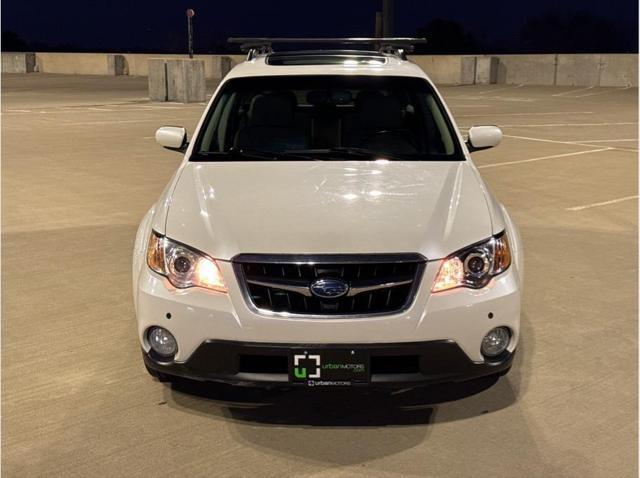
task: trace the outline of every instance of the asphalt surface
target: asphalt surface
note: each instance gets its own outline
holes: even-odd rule
[[[142,365],[131,298],[131,254],[138,221],[160,193],[180,161],[179,155],[159,148],[152,139],[157,126],[182,124],[192,131],[205,105],[153,104],[146,101],[146,78],[61,76],[32,74],[2,76],[2,474],[7,477],[56,476],[346,476],[637,477],[638,198],[637,89],[607,88],[486,86],[442,88],[461,128],[476,124],[498,124],[506,135],[500,147],[473,154],[484,178],[520,226],[526,250],[526,275],[520,349],[511,373],[489,388],[470,385],[387,394],[292,392],[288,394],[183,385],[173,388],[149,378]]]

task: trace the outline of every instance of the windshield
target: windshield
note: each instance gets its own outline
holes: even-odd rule
[[[421,78],[398,77],[306,75],[302,76],[277,76],[238,78],[226,82],[209,112],[196,144],[192,160],[240,159],[328,159],[345,157],[367,159],[374,155],[394,159],[433,160],[463,160],[442,106],[429,84]]]

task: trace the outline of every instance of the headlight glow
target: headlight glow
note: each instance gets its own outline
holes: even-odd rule
[[[220,292],[227,292],[227,288],[222,274],[216,261],[201,252],[162,236],[152,231],[147,250],[147,264],[151,269],[167,278],[176,288],[201,287]]]
[[[439,292],[459,287],[465,287],[478,289],[484,287],[490,282],[491,278],[505,271],[511,265],[511,255],[506,231],[499,234],[482,243],[473,245],[453,254],[442,261],[431,292]]]
[[[457,257],[453,257],[446,260],[442,263],[432,290],[434,292],[445,290],[459,286],[462,282],[464,278],[464,267],[462,261]]]
[[[208,288],[226,292],[226,286],[220,270],[215,262],[206,258],[201,258],[196,265],[196,273],[199,283]]]

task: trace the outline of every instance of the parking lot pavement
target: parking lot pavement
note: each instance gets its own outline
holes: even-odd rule
[[[130,272],[133,240],[139,220],[160,193],[180,161],[180,156],[156,146],[153,137],[158,125],[185,125],[191,133],[205,105],[148,103],[145,78],[32,75],[2,76],[2,473],[6,477],[45,476],[509,476],[618,477],[637,476],[637,327],[638,141],[637,88],[528,87],[498,85],[441,88],[461,130],[480,124],[498,124],[506,134],[502,146],[473,155],[486,181],[519,224],[526,249],[526,274],[520,349],[511,373],[483,392],[463,387],[384,394],[235,391],[222,387],[167,386],[150,379],[142,365],[133,314]]]

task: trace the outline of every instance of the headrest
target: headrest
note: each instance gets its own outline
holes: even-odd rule
[[[312,90],[307,93],[306,98],[307,103],[316,106],[324,104],[329,101],[328,92],[325,90]]]
[[[307,103],[316,106],[329,104],[330,105],[343,105],[350,104],[353,100],[352,93],[348,90],[312,90],[307,93],[306,97]]]
[[[356,108],[360,109],[364,103],[373,98],[379,98],[385,96],[378,90],[361,90],[357,95],[354,103]]]
[[[358,112],[361,124],[368,129],[397,129],[402,127],[403,121],[402,107],[399,101],[394,97],[386,97],[381,94],[375,95],[374,94],[362,97],[362,93],[357,97],[358,108]]]
[[[348,90],[332,90],[331,93],[331,100],[333,104],[340,105],[345,105],[349,104],[353,101],[353,97],[352,93]]]
[[[297,103],[295,95],[289,91],[281,91],[257,95],[251,100],[249,111],[249,121],[252,126],[278,126],[289,125],[293,122],[295,110]]]

